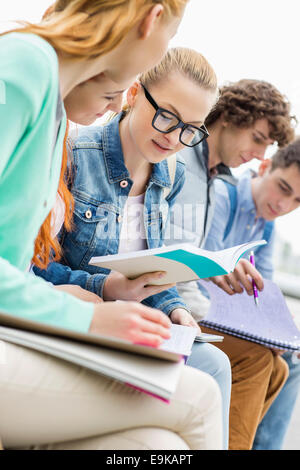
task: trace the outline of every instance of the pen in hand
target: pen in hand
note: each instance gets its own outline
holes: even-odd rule
[[[252,278],[252,285],[253,289],[254,301],[255,303],[257,307],[258,305],[258,292],[257,287],[254,280]],[[254,252],[252,251],[251,250],[249,259],[251,264],[255,267],[255,265]]]

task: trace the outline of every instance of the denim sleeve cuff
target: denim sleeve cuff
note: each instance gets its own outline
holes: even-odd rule
[[[103,294],[104,284],[108,276],[105,274],[95,274],[89,276],[85,287],[87,290],[96,294],[103,299]]]
[[[160,310],[164,313],[169,316],[174,309],[178,308],[182,308],[191,313],[191,311],[187,306],[180,298],[176,298],[170,299],[160,304],[156,304],[156,305],[152,302],[148,300],[150,298],[142,300],[142,303],[150,307],[155,308]]]

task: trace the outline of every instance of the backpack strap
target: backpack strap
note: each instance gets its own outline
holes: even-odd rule
[[[224,232],[223,241],[225,240],[229,233],[231,228],[236,210],[237,204],[237,187],[228,182],[229,181],[222,180],[226,187],[228,192],[230,203],[230,213],[226,228]],[[268,243],[271,237],[274,227],[274,221],[266,221],[264,230],[262,238]],[[263,246],[258,246],[255,251],[257,253]]]
[[[274,221],[267,221],[265,225],[265,230],[264,228],[263,236],[262,238],[268,242],[269,242],[270,238],[272,234],[272,232],[274,228]]]
[[[229,181],[222,180],[225,185],[227,189],[230,203],[230,212],[229,217],[226,228],[224,232],[223,241],[225,240],[229,233],[232,226],[233,221],[236,210],[237,202],[237,190],[236,186],[228,182]]]
[[[163,195],[165,199],[167,198],[171,191],[172,190],[175,178],[176,171],[177,159],[176,154],[173,154],[167,158],[168,169],[171,182],[171,186],[169,187],[165,187],[163,191]]]
[[[267,221],[265,224],[265,226],[262,238],[263,239],[268,243],[271,237],[274,227],[274,221]],[[260,249],[262,249],[265,245],[261,246],[258,246],[255,250],[256,255],[258,253]]]

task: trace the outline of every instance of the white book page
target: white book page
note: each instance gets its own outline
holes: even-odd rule
[[[165,341],[160,347],[160,349],[174,351],[188,357],[191,353],[191,349],[193,345],[196,336],[199,330],[197,328],[185,326],[175,324],[171,324],[171,338]]]
[[[259,241],[255,241],[239,245],[219,251],[213,252],[207,252],[207,254],[211,254],[208,257],[216,262],[228,272],[232,272],[234,269],[236,264],[240,257],[247,251],[257,246],[267,244],[263,239]]]

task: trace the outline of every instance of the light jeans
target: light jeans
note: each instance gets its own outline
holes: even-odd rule
[[[184,367],[176,390],[169,404],[140,392],[132,388],[78,366],[38,352],[5,342],[5,361],[0,362],[0,434],[4,448],[103,449],[195,449],[222,449],[222,409],[220,391],[216,381],[209,375],[187,366]]]
[[[222,351],[213,345],[206,343],[195,343],[192,354],[189,358],[187,364],[207,373],[213,377],[217,382],[221,390],[223,409],[223,449],[228,449],[229,433],[229,418],[231,391],[231,365],[228,356]],[[191,310],[193,318],[198,322],[203,319],[205,315],[209,310],[210,302],[207,298],[203,296],[199,289],[196,281],[191,282],[177,283],[177,290]]]
[[[292,354],[289,352],[285,352],[282,356],[289,366],[289,375],[287,380],[279,394],[272,404],[259,425],[256,433],[253,446],[253,450],[280,450],[283,444],[285,435],[287,431],[296,401],[299,390],[300,382],[300,362],[296,363],[292,363]]]
[[[230,408],[231,386],[231,365],[228,357],[224,352],[212,345],[207,343],[194,343],[191,356],[189,356],[186,364],[208,374],[214,378],[218,384],[221,392],[222,400],[223,439],[223,449],[227,451],[229,440],[229,416]]]

